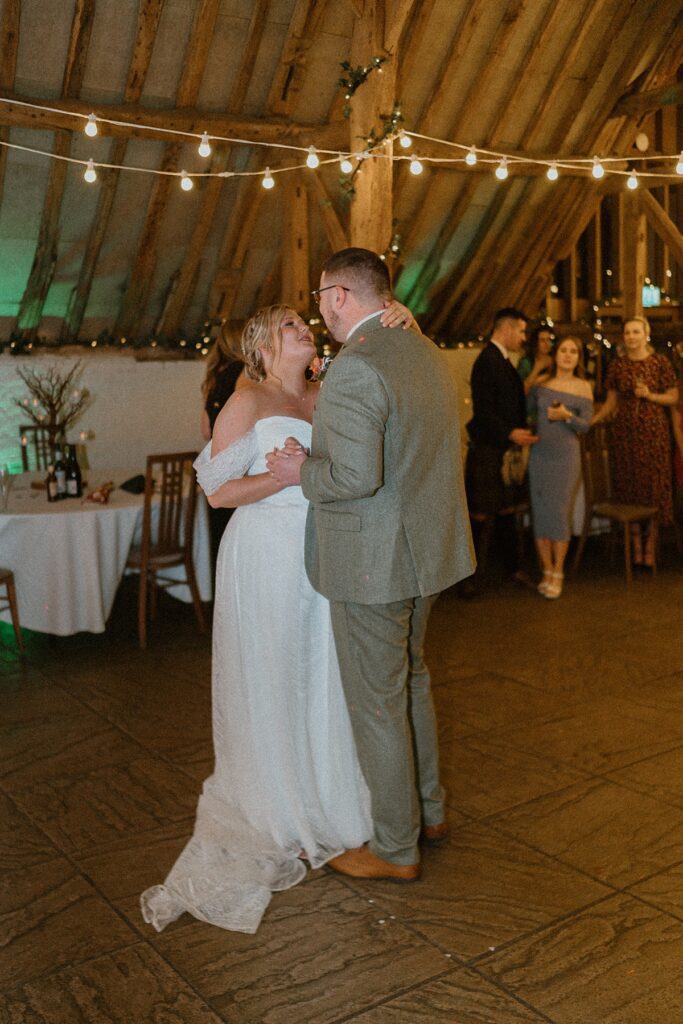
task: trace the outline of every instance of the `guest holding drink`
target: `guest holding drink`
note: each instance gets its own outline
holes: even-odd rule
[[[644,317],[633,317],[623,322],[624,355],[615,359],[610,365],[606,377],[607,399],[592,421],[594,425],[614,415],[610,448],[613,494],[616,501],[636,505],[653,506],[659,508],[659,525],[670,525],[673,520],[671,437],[669,426],[669,410],[678,403],[679,395],[673,366],[665,357],[651,351],[649,322]],[[654,563],[654,537],[638,524],[632,527],[633,565],[651,567]]]
[[[546,376],[550,372],[552,365],[551,351],[553,347],[554,335],[548,324],[542,323],[531,332],[527,348],[527,353],[522,357],[517,365],[517,371],[524,383],[525,394],[529,394],[532,387],[538,382],[541,377]]]
[[[578,435],[588,431],[593,410],[591,385],[586,381],[583,363],[583,345],[577,337],[566,337],[559,342],[552,354],[550,372],[531,388],[527,401],[529,412],[537,421],[538,443],[531,448],[529,463],[529,479],[532,521],[536,546],[543,573],[538,589],[545,598],[555,599],[561,596],[564,577],[564,564],[569,544],[574,507],[581,483],[581,461]]]

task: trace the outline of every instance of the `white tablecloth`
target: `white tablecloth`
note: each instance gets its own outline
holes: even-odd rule
[[[84,631],[97,633],[104,631],[131,546],[141,530],[143,497],[114,489],[106,506],[71,498],[49,505],[45,491],[32,490],[29,483],[36,475],[23,474],[15,477],[6,513],[0,513],[0,566],[11,569],[15,576],[21,626],[38,631],[62,636]],[[200,594],[205,602],[212,597],[212,576],[206,503],[200,495],[195,519],[194,560]],[[179,585],[166,591],[180,600],[192,601],[187,585]],[[123,471],[106,475],[118,484],[135,474]],[[183,568],[179,567],[166,574],[183,579]],[[10,621],[9,612],[0,613],[0,619]],[[92,477],[90,486],[102,482]]]

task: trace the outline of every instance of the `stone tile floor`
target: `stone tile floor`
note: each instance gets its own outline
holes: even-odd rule
[[[683,1010],[683,578],[674,550],[657,580],[639,577],[628,590],[619,572],[590,552],[578,581],[570,581],[561,601],[545,601],[529,590],[494,588],[470,603],[445,593],[434,610],[429,638],[452,832],[447,847],[425,851],[423,882],[408,888],[346,880],[318,870],[295,890],[276,895],[256,937],[226,933],[185,917],[159,936],[143,923],[138,910],[138,892],[163,878],[191,830],[196,797],[211,767],[209,639],[195,634],[191,609],[169,601],[144,653],[135,644],[134,589],[124,583],[107,634],[56,640],[26,632],[27,658],[19,660],[8,628],[0,629],[0,1024],[334,1024],[532,1024],[681,1024]]]

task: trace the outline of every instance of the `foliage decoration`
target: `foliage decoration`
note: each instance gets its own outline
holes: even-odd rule
[[[349,61],[344,61],[340,63],[346,77],[339,78],[339,86],[345,90],[345,99],[347,102],[343,110],[343,114],[346,119],[351,115],[351,108],[348,102],[353,96],[357,90],[366,80],[373,70],[381,70],[381,65],[386,62],[387,58],[382,56],[373,56],[368,65],[353,68]]]

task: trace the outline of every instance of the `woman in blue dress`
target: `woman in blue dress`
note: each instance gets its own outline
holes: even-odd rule
[[[550,373],[531,389],[528,398],[529,413],[536,418],[539,442],[530,449],[529,477],[533,531],[543,574],[538,590],[546,598],[553,599],[561,596],[564,576],[564,564],[569,544],[574,507],[581,485],[581,463],[579,435],[588,431],[593,410],[593,395],[583,367],[583,344],[576,337],[567,337],[559,341],[553,352]]]

